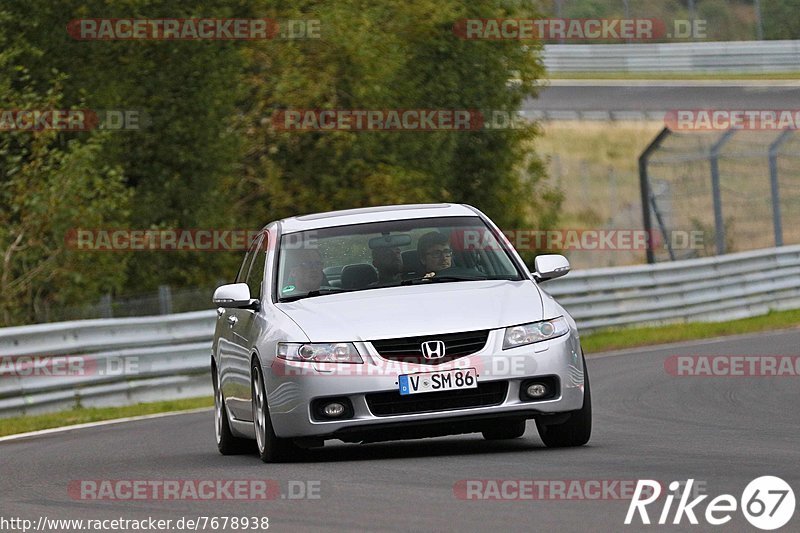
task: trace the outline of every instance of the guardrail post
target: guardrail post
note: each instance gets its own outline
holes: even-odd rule
[[[101,318],[112,318],[113,316],[112,300],[111,295],[107,293],[102,296],[99,303],[99,313]]]
[[[793,134],[793,130],[786,129],[779,135],[777,139],[770,144],[769,149],[769,165],[773,211],[773,219],[775,242],[776,247],[783,246],[782,218],[781,213],[777,163],[778,152],[780,148]]]
[[[726,253],[725,233],[724,222],[722,207],[720,182],[719,167],[719,153],[724,145],[732,138],[736,131],[729,128],[711,148],[709,153],[710,161],[713,200],[716,238],[716,249],[717,255],[722,255]]]
[[[659,148],[665,138],[672,133],[666,126],[645,149],[641,154],[638,161],[640,180],[640,187],[643,215],[643,223],[647,238],[647,248],[646,252],[647,262],[651,264],[655,263],[655,257],[653,249],[652,226],[650,215],[650,208],[651,196],[649,184],[648,169],[649,158],[654,151]]]
[[[159,300],[160,314],[164,315],[172,313],[172,298],[170,286],[166,285],[160,285],[158,293],[159,295]]]
[[[764,39],[763,23],[761,5],[759,0],[754,0],[754,6],[756,22],[756,37],[758,41],[763,41]]]

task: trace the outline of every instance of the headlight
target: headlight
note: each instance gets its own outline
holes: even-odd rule
[[[562,316],[554,319],[538,322],[520,325],[506,328],[503,343],[503,349],[511,348],[521,346],[559,337],[569,332],[569,326],[566,319]]]
[[[278,357],[284,359],[294,361],[317,362],[344,363],[363,363],[363,361],[352,343],[278,343],[277,352]]]

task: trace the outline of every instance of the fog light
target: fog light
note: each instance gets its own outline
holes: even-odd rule
[[[540,398],[544,396],[549,392],[546,386],[540,383],[533,383],[527,387],[526,392],[527,395],[532,398]]]
[[[333,418],[337,418],[343,415],[345,411],[345,406],[342,404],[337,402],[333,402],[328,404],[323,407],[323,414],[328,417]]]

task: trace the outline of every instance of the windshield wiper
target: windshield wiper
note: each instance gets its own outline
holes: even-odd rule
[[[359,289],[345,289],[337,287],[325,287],[317,290],[309,291],[308,293],[291,296],[283,297],[279,298],[279,302],[290,302],[310,297],[314,297],[324,295],[336,293],[347,292],[353,292]]]
[[[427,283],[448,282],[471,281],[480,281],[488,279],[486,276],[470,276],[448,275],[441,275],[443,276],[438,276],[415,278],[404,280],[400,282],[400,285],[409,285]]]

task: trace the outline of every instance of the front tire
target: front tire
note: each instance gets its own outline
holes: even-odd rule
[[[585,445],[590,440],[592,424],[591,392],[588,371],[584,357],[583,361],[584,373],[584,396],[582,408],[576,411],[571,412],[569,418],[561,424],[549,425],[536,420],[537,429],[542,440],[547,447],[573,447]]]
[[[252,382],[252,404],[254,425],[258,454],[263,462],[268,463],[287,461],[299,455],[299,450],[290,439],[278,438],[275,434],[271,422],[268,406],[265,384],[260,362],[254,358],[251,370]]]
[[[252,441],[236,437],[232,434],[217,371],[215,367],[212,372],[215,406],[214,412],[215,418],[215,436],[218,449],[222,455],[234,455],[248,452],[252,450]]]

